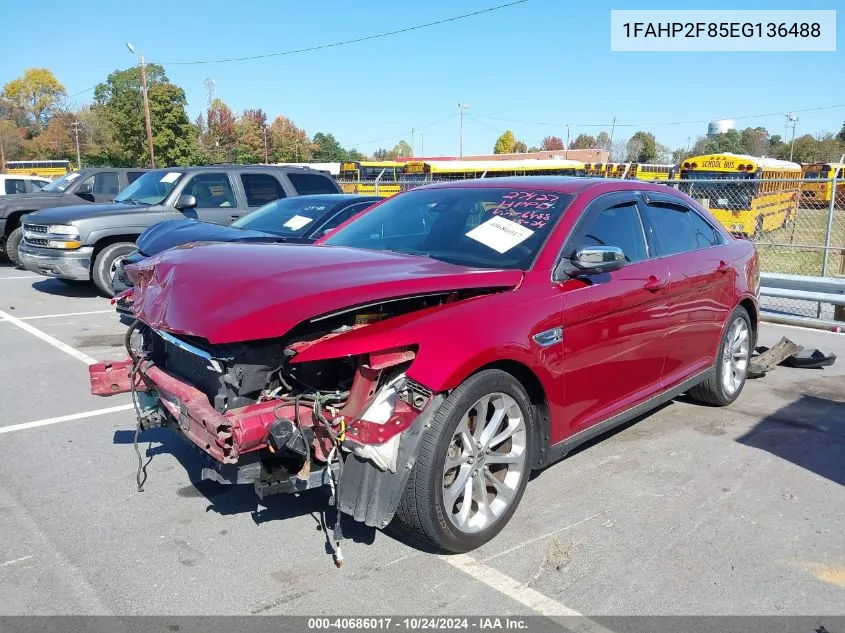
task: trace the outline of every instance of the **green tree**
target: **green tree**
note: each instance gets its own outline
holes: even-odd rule
[[[496,140],[494,147],[494,154],[505,154],[514,153],[514,150],[516,142],[516,138],[514,134],[511,130],[507,130]]]
[[[761,127],[752,128],[748,127],[741,131],[740,136],[740,140],[744,153],[754,156],[765,156],[769,154],[770,150],[769,134],[767,130]]]
[[[3,89],[3,97],[8,103],[7,107],[17,116],[19,125],[30,125],[36,130],[43,129],[66,95],[65,88],[47,68],[31,68],[26,70],[22,76],[6,83]]]
[[[592,136],[587,134],[581,133],[575,139],[571,146],[572,149],[593,149],[598,147],[598,143],[597,139]]]
[[[556,136],[548,136],[543,139],[541,146],[542,151],[553,151],[564,150],[565,146],[563,141],[560,137]]]
[[[115,164],[129,166],[148,164],[148,153],[141,88],[140,68],[134,67],[127,70],[113,71],[106,80],[95,88],[94,98],[110,127],[114,142],[111,153]],[[198,160],[197,145],[198,128],[191,123],[185,111],[186,99],[183,89],[169,82],[163,68],[156,64],[150,64],[146,67],[154,149],[158,166],[166,166],[190,164]]]
[[[376,161],[383,161],[390,160],[390,151],[384,148],[380,148],[374,151],[372,155],[372,159]]]
[[[596,138],[596,146],[606,151],[610,152],[611,142],[611,138],[607,132],[601,131]]]
[[[314,135],[313,140],[314,150],[312,160],[316,162],[335,162],[347,160],[349,158],[349,154],[336,139],[333,134],[319,132]]]
[[[400,140],[388,154],[388,160],[395,160],[399,158],[408,158],[413,156],[413,151],[410,145],[405,140]]]
[[[657,155],[657,144],[654,136],[651,132],[638,131],[632,135],[627,144],[627,160],[633,162],[646,163],[654,160]]]
[[[844,122],[842,127],[837,135],[838,140],[843,143],[845,143],[845,124]]]

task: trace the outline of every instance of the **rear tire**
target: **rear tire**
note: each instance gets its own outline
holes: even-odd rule
[[[5,247],[6,255],[8,258],[16,267],[21,268],[21,264],[18,250],[23,236],[23,232],[21,227],[18,227],[11,232],[7,239]]]
[[[114,296],[113,280],[114,268],[119,258],[123,257],[137,249],[134,243],[120,242],[110,245],[102,249],[96,257],[92,270],[92,279],[94,283],[103,295],[109,298]]]
[[[533,408],[523,387],[512,375],[500,370],[485,370],[470,377],[450,394],[434,417],[431,425],[421,440],[419,452],[396,513],[396,526],[414,538],[427,542],[442,550],[457,553],[475,549],[490,540],[507,524],[522,497],[530,474],[533,425]]]
[[[715,406],[725,406],[735,401],[739,396],[745,383],[754,338],[749,315],[743,307],[738,306],[730,315],[721,340],[714,368],[707,380],[690,389],[686,394],[692,399],[700,403]]]

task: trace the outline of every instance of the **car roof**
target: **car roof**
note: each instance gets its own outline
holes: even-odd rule
[[[188,173],[193,172],[214,171],[222,169],[237,171],[252,171],[259,170],[266,171],[312,173],[316,173],[329,176],[328,172],[301,166],[277,165],[251,164],[226,164],[222,163],[197,166],[177,166],[157,168],[157,170],[165,170],[182,171]]]
[[[48,181],[51,179],[49,177],[36,175],[12,174],[0,174],[0,179],[14,179],[37,180],[44,180]]]
[[[597,193],[606,193],[616,191],[643,190],[674,193],[678,191],[663,184],[656,184],[635,180],[612,179],[597,177],[532,176],[517,176],[511,177],[471,179],[434,183],[417,188],[420,189],[494,188],[511,188],[519,190],[542,190],[574,195],[589,189],[598,189]]]

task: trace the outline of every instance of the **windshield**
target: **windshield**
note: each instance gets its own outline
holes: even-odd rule
[[[150,205],[161,204],[169,195],[179,180],[185,175],[181,172],[170,170],[159,170],[145,173],[126,188],[115,198],[116,202],[132,204],[146,204]]]
[[[305,235],[316,226],[321,223],[323,217],[337,205],[337,200],[307,196],[274,200],[234,222],[232,226],[239,228],[265,232],[288,237],[296,237]]]
[[[483,268],[529,269],[552,230],[572,199],[571,195],[526,189],[491,188],[461,188],[413,190],[389,199],[330,236],[323,244],[327,245],[391,251],[413,255],[420,255],[459,265]]]
[[[683,170],[679,189],[696,200],[708,200],[705,205],[712,209],[741,210],[750,209],[752,200],[758,194],[759,184],[754,178],[754,174],[748,174],[724,172],[689,171]]]
[[[827,179],[829,176],[830,170],[824,171],[809,171],[804,174],[804,179]]]
[[[42,188],[41,191],[63,192],[66,191],[73,182],[81,176],[78,172],[69,172],[58,179],[49,183]]]

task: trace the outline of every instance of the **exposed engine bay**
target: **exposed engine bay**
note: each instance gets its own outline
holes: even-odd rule
[[[170,334],[137,321],[127,331],[126,344],[130,360],[91,366],[92,393],[103,395],[131,391],[138,418],[138,431],[165,425],[181,432],[212,460],[202,477],[226,483],[253,483],[258,496],[329,486],[332,504],[373,526],[384,527],[393,515],[360,495],[360,483],[348,484],[346,508],[337,498],[343,495],[344,465],[349,461],[358,471],[356,478],[367,477],[362,464],[404,483],[403,460],[413,453],[414,445],[402,448],[402,436],[435,398],[431,390],[404,375],[417,350],[410,346],[314,361],[295,362],[298,354],[328,340],[391,318],[490,292],[476,289],[394,299],[334,312],[299,324],[280,339],[213,345],[199,338]],[[395,497],[397,483],[389,484],[390,497]],[[384,495],[386,491],[373,489],[372,495]],[[139,452],[139,489],[142,482]]]

